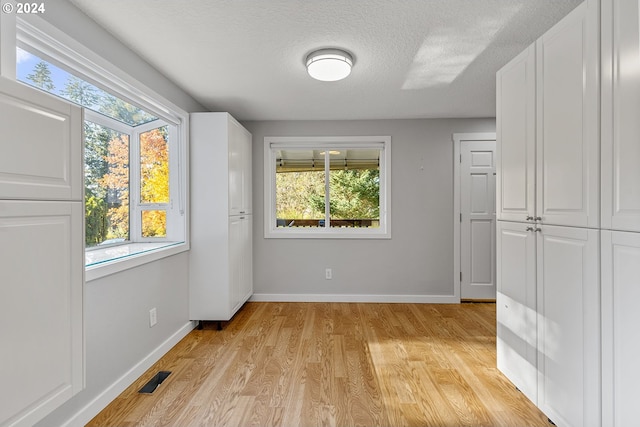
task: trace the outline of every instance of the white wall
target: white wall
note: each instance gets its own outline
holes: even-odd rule
[[[348,121],[259,121],[243,123],[253,135],[254,279],[255,299],[259,300],[416,301],[446,301],[452,299],[442,297],[453,295],[453,133],[478,132],[495,132],[495,119],[435,119]],[[263,140],[265,136],[343,136],[348,135],[392,135],[392,240],[265,239],[263,221]],[[325,280],[325,268],[333,268],[333,280]]]

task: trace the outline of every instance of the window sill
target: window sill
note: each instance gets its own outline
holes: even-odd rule
[[[265,239],[352,239],[391,239],[391,233],[382,229],[378,231],[373,231],[369,229],[362,229],[362,230],[338,228],[334,230],[326,231],[323,229],[313,230],[307,229],[299,230],[283,228],[279,228],[276,230],[265,230]]]
[[[88,282],[94,280],[151,262],[185,251],[189,249],[188,245],[184,242],[168,242],[139,243],[133,243],[97,249],[85,250],[85,281]]]

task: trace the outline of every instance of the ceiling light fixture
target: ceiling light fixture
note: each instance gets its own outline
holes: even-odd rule
[[[331,48],[333,49],[321,49],[311,53],[307,56],[306,63],[307,70],[309,75],[314,78],[321,81],[337,81],[345,78],[351,73],[351,69],[353,65],[353,58],[351,54],[343,50]]]

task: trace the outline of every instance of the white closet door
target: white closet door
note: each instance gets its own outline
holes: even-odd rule
[[[84,384],[82,296],[83,292],[84,254],[82,227],[84,208],[80,202],[0,201],[0,334],[3,344],[0,368],[0,395],[2,399],[0,406],[0,426],[31,426],[82,389]]]
[[[461,257],[460,268],[462,273],[461,282],[461,299],[496,299],[495,265],[495,241],[496,237],[495,218],[495,141],[478,141],[466,140],[460,142],[461,163],[460,168],[460,199],[461,218],[460,225]]]
[[[637,331],[640,320],[640,311],[637,306],[640,299],[640,233],[602,231],[602,285],[603,363],[603,426],[622,427],[638,424],[637,403],[637,389],[640,382],[640,336]]]
[[[577,427],[600,426],[600,298],[599,275],[599,230],[569,227],[559,227],[543,225],[538,233],[536,248],[538,265],[537,283],[538,295],[538,406],[548,417],[558,425]]]
[[[640,71],[640,6],[637,0],[614,0],[606,2],[608,13],[612,13],[612,20],[603,21],[603,65],[602,69],[603,79],[602,190],[602,228],[626,231],[640,231]],[[612,37],[612,42],[604,43],[604,37]]]
[[[9,79],[0,76],[0,129],[2,129],[2,138],[0,142],[0,199],[83,200],[82,163],[82,110],[73,104]]]
[[[497,114],[496,118],[497,156],[497,191],[497,220],[524,221],[535,215],[535,113],[536,99],[535,86],[536,82],[535,69],[535,45],[532,45],[497,72]]]
[[[599,227],[599,124],[598,70],[599,66],[598,51],[598,14],[595,2],[584,2],[537,41],[537,131],[536,216],[542,217],[542,223],[586,227]]]
[[[531,224],[497,221],[497,298],[496,302],[497,318],[497,366],[500,371],[533,402],[537,403],[537,381],[536,276],[536,238]]]

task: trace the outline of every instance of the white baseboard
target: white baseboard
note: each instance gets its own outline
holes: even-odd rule
[[[460,303],[460,298],[454,295],[376,295],[354,294],[268,294],[254,293],[249,301],[266,302],[350,302],[373,303]]]
[[[190,321],[182,327],[122,376],[63,424],[62,427],[80,427],[85,425],[118,396],[147,370],[173,347],[183,338],[196,327],[196,322]]]

